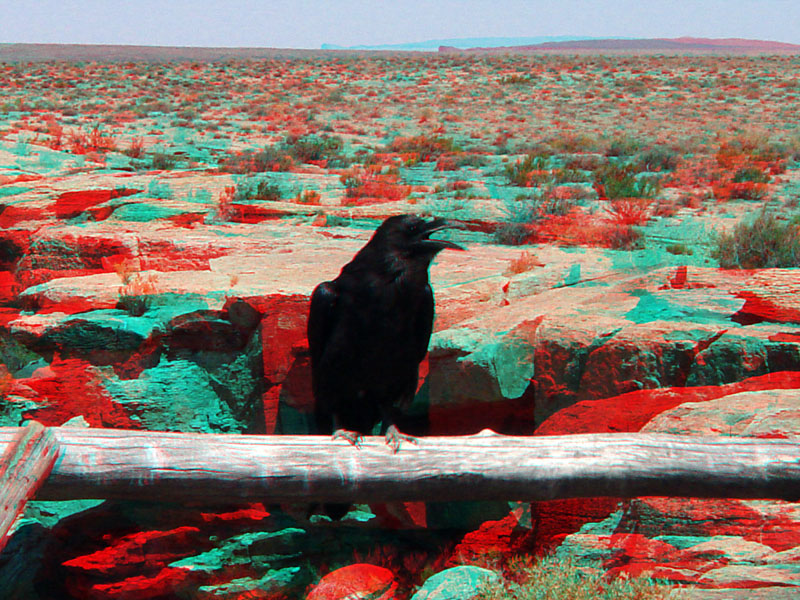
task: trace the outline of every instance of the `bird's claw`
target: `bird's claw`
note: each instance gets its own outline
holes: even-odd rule
[[[334,431],[332,439],[343,439],[347,440],[350,444],[359,449],[363,441],[363,437],[360,433],[353,431],[342,429]]]
[[[393,424],[387,430],[385,436],[386,444],[392,448],[394,455],[398,452],[402,442],[404,441],[418,445],[418,441],[415,437],[401,433]]]

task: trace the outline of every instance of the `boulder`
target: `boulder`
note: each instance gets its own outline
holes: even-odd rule
[[[356,563],[333,571],[325,576],[315,585],[307,596],[307,600],[340,600],[344,598],[351,598],[355,600],[392,600],[397,586],[394,576],[390,570],[376,565]]]
[[[440,572],[428,578],[419,590],[412,595],[411,600],[470,600],[477,597],[483,585],[499,581],[500,577],[496,572],[480,567],[466,565],[450,568]]]

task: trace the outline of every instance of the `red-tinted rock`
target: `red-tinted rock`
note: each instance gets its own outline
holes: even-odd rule
[[[99,379],[99,375],[88,362],[78,359],[62,359],[56,355],[45,373],[36,373],[33,377],[19,381],[34,391],[36,395],[35,400],[41,407],[28,410],[24,416],[38,421],[45,425],[58,426],[76,416],[82,416],[93,427],[103,427],[129,429],[139,429],[138,423],[130,418],[124,409],[112,400]]]
[[[104,574],[114,571],[117,573],[126,571],[151,570],[156,567],[164,567],[168,563],[184,556],[187,548],[196,541],[200,529],[184,526],[168,531],[145,531],[126,536],[116,541],[113,545],[88,555],[77,557],[65,562],[63,566]]]
[[[189,588],[188,584],[193,578],[191,572],[186,569],[165,567],[152,576],[137,575],[112,583],[100,583],[92,585],[87,589],[78,588],[81,597],[93,600],[111,599],[116,600],[141,600],[158,599],[170,597],[180,597],[190,592],[194,586]]]
[[[336,570],[323,577],[307,596],[307,600],[342,600],[346,598],[354,600],[394,600],[397,583],[392,572],[385,568],[369,564],[353,564]]]
[[[637,432],[655,416],[687,402],[703,402],[746,391],[791,389],[800,388],[800,371],[771,373],[720,386],[705,386],[640,390],[613,397],[579,402],[554,414],[540,424],[534,432],[538,435],[555,435],[585,433],[625,432]]]
[[[78,216],[89,208],[115,198],[132,195],[140,192],[142,190],[118,188],[119,189],[107,190],[100,189],[94,190],[81,190],[64,192],[55,199],[52,209],[57,218],[62,219],[68,219]]]

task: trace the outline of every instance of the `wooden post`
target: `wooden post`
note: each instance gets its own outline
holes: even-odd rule
[[[55,464],[58,453],[57,441],[50,430],[37,422],[31,421],[26,427],[20,428],[0,459],[0,552],[4,548],[10,536],[11,529],[18,517],[23,513],[27,501],[31,499],[49,475]]]
[[[62,455],[36,497],[43,499],[116,498],[185,502],[347,502],[489,500],[538,500],[597,496],[632,497],[649,495],[690,497],[800,499],[800,440],[791,440],[659,434],[606,434],[515,437],[488,432],[471,436],[421,437],[418,444],[405,443],[395,455],[381,437],[367,436],[360,449],[329,436],[196,434],[102,429],[52,428]],[[18,431],[0,428],[0,452]]]

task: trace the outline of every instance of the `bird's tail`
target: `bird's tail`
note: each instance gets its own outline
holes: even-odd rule
[[[322,513],[328,516],[332,521],[339,521],[348,513],[351,507],[351,504],[327,503],[323,503],[322,505],[315,503],[308,507],[307,518],[310,518],[313,514],[318,513],[321,507]]]

